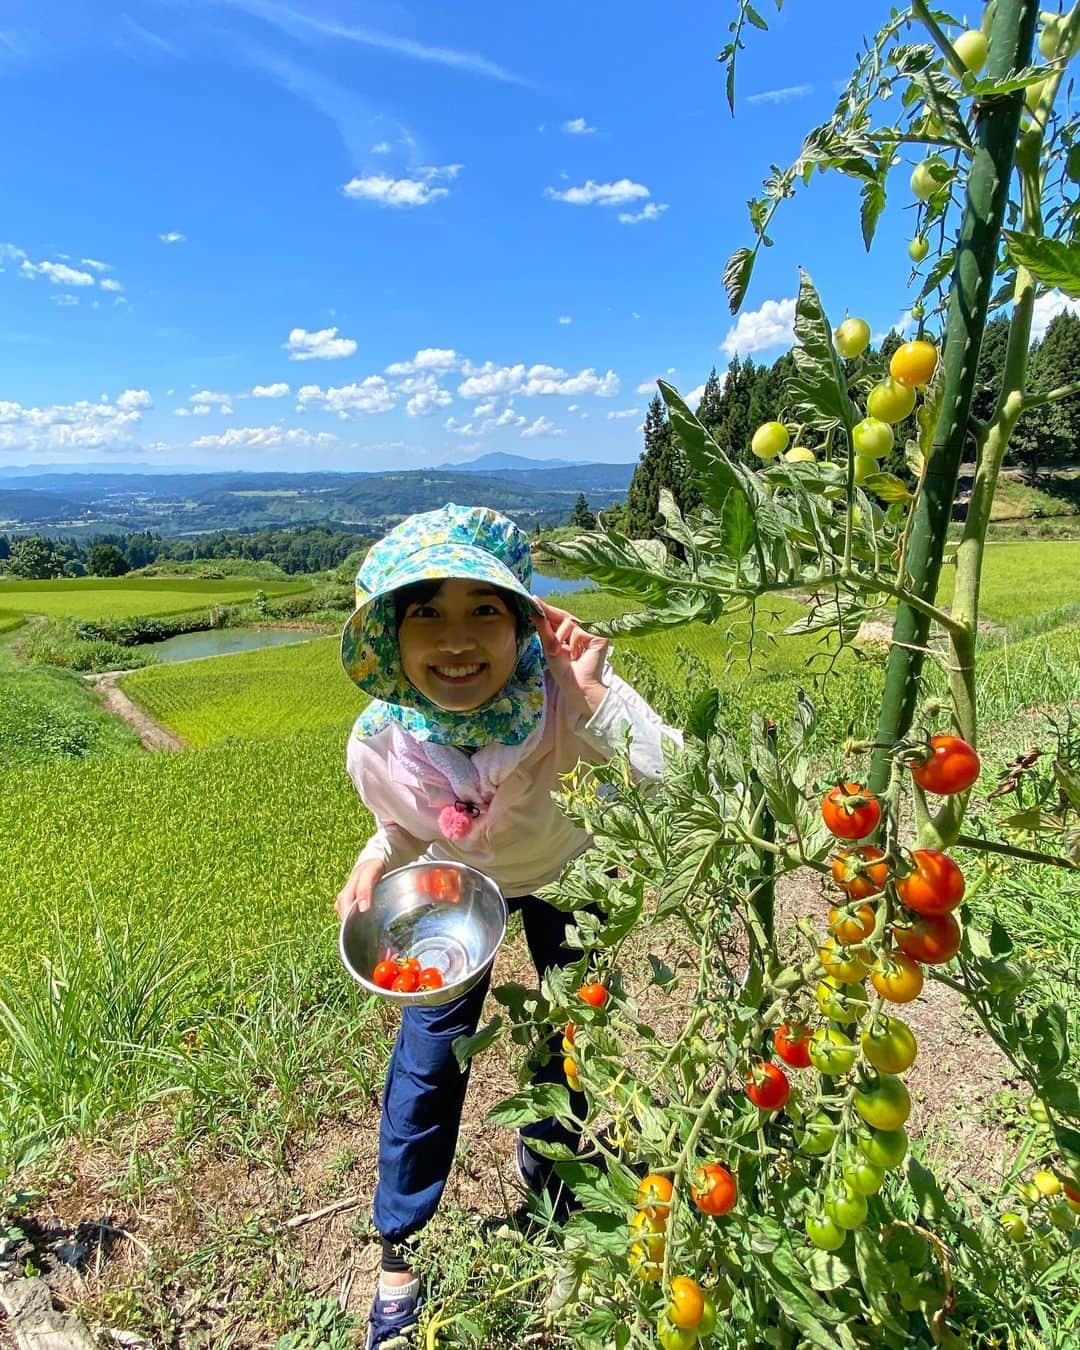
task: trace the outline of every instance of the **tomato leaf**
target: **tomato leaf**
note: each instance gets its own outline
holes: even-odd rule
[[[742,305],[751,278],[757,251],[746,246],[738,248],[729,258],[723,273],[723,284],[727,293],[730,310],[734,315]]]
[[[946,1222],[952,1225],[956,1220],[950,1205],[933,1174],[914,1157],[909,1157],[907,1171],[907,1179],[919,1207],[920,1214],[931,1226]]]
[[[720,703],[719,690],[713,687],[701,692],[694,698],[684,725],[685,732],[706,744],[716,730],[719,715]]]
[[[801,270],[794,328],[797,344],[792,351],[796,372],[787,386],[793,413],[807,423],[824,432],[835,426],[844,426],[849,432],[859,414],[848,394],[842,362],[834,347],[831,328],[810,276]]]
[[[552,1117],[568,1121],[571,1114],[568,1091],[564,1085],[549,1084],[532,1084],[500,1102],[490,1109],[487,1118],[492,1122],[512,1129]]]
[[[1072,298],[1080,297],[1080,242],[1065,243],[1054,239],[1006,230],[1004,234],[1007,241],[1009,254],[1013,262],[1028,269],[1043,286],[1059,289]]]
[[[753,515],[745,491],[733,487],[727,494],[721,512],[721,532],[724,548],[728,557],[737,562],[744,558],[754,547],[757,536]]]
[[[664,533],[683,548],[691,570],[696,574],[700,564],[697,542],[680,511],[673,495],[667,487],[661,487],[659,491],[658,512],[664,523]]]
[[[503,1019],[497,1015],[472,1036],[459,1036],[454,1040],[452,1048],[460,1068],[464,1069],[469,1060],[475,1055],[490,1047],[500,1036],[503,1026]]]
[[[906,1330],[906,1325],[897,1322],[893,1315],[888,1296],[892,1290],[889,1266],[882,1252],[879,1233],[865,1227],[855,1230],[854,1243],[857,1267],[862,1285],[871,1307],[881,1320],[882,1324],[902,1336]]]
[[[880,471],[867,475],[863,484],[867,490],[886,502],[905,502],[913,500],[912,495],[901,479],[892,473]]]
[[[673,984],[676,978],[674,971],[650,952],[648,958],[652,972],[652,977],[650,983],[663,987]]]
[[[860,214],[862,234],[866,251],[870,250],[879,218],[886,204],[886,192],[882,176],[865,182],[861,190],[861,209]]]
[[[820,1292],[829,1292],[846,1287],[855,1276],[856,1271],[850,1260],[847,1245],[838,1252],[829,1252],[815,1248],[804,1262],[812,1287]]]
[[[1065,1065],[1069,1056],[1067,1019],[1064,1009],[1057,1005],[1050,1005],[1041,1009],[1033,1019],[1029,1035],[1023,1039],[1024,1050],[1030,1059],[1044,1075],[1056,1075]]]

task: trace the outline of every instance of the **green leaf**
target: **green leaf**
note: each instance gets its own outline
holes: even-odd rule
[[[801,795],[781,763],[775,744],[775,737],[760,713],[754,712],[751,718],[750,755],[752,767],[764,792],[770,811],[779,824],[789,826],[796,822]]]
[[[1080,242],[1065,243],[1058,240],[1005,230],[1009,254],[1014,264],[1027,268],[1041,285],[1059,289],[1072,298],[1080,297]]]
[[[753,7],[748,3],[744,5],[744,13],[746,18],[753,26],[761,31],[768,31],[768,25]]]
[[[567,1088],[558,1084],[532,1084],[495,1105],[488,1113],[488,1119],[492,1122],[512,1129],[552,1117],[567,1119],[570,1115],[570,1106]]]
[[[684,731],[701,742],[707,742],[715,731],[719,715],[720,701],[719,690],[713,687],[700,692],[694,699],[685,721]]]
[[[497,1015],[472,1036],[459,1036],[454,1040],[452,1048],[460,1068],[464,1069],[468,1061],[475,1055],[490,1047],[500,1036],[503,1025],[503,1019]]]
[[[1030,1034],[1021,1041],[1025,1052],[1043,1075],[1056,1075],[1065,1065],[1069,1056],[1067,1019],[1064,1009],[1057,1005],[1050,1005],[1040,1010],[1033,1020]]]
[[[699,558],[697,542],[680,511],[673,495],[668,488],[662,486],[659,490],[658,511],[664,522],[665,533],[674,541],[682,546],[692,570],[696,572],[699,566]]]
[[[891,473],[882,471],[870,474],[865,478],[863,484],[864,488],[886,502],[901,502],[913,500],[912,495],[900,478]]]
[[[984,78],[976,82],[968,92],[977,98],[996,97],[1029,87],[1034,84],[1039,83],[1046,78],[1047,70],[1045,66],[1031,66],[1002,79]]]
[[[955,1218],[950,1205],[933,1174],[915,1158],[911,1157],[908,1162],[907,1171],[907,1179],[919,1207],[921,1216],[933,1226],[943,1223],[953,1224]]]
[[[875,178],[864,183],[861,192],[861,208],[860,215],[862,234],[866,251],[870,250],[879,218],[886,204],[886,194],[883,179]]]
[[[673,984],[676,977],[674,971],[650,952],[648,958],[652,972],[651,983],[663,987]]]
[[[662,380],[658,380],[658,387],[666,405],[670,421],[681,446],[697,479],[704,503],[721,512],[728,493],[733,487],[749,494],[751,490],[748,476],[735,465],[713,439],[673,386]]]
[[[726,496],[721,513],[721,532],[727,556],[736,562],[746,556],[754,546],[757,534],[752,513],[744,491],[741,487],[731,489]]]
[[[893,1315],[888,1296],[892,1291],[891,1273],[881,1248],[880,1233],[865,1227],[855,1230],[854,1241],[857,1265],[861,1281],[871,1307],[884,1325],[900,1335],[906,1330],[906,1326],[897,1322]]]
[[[1053,771],[1055,780],[1074,810],[1080,812],[1080,775],[1069,765],[1062,760],[1056,758],[1053,763]]]
[[[794,415],[823,432],[839,425],[850,429],[859,414],[848,395],[847,384],[841,361],[834,347],[831,328],[811,279],[805,272],[801,272],[794,328],[797,344],[792,351],[796,371],[789,384],[788,391]]]
[[[850,1283],[857,1273],[850,1259],[850,1252],[846,1244],[839,1252],[828,1252],[814,1248],[804,1264],[812,1286],[818,1292],[830,1292],[844,1287]]]
[[[752,273],[756,255],[755,250],[745,246],[738,249],[729,257],[723,273],[723,284],[727,293],[731,313],[736,313],[743,303]],[[733,87],[729,92],[729,103],[733,103]],[[729,74],[729,83],[733,82],[733,70]]]

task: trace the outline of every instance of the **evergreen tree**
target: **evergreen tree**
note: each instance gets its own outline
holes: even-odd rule
[[[1004,369],[1010,322],[1008,315],[999,315],[988,322],[985,329],[977,367],[976,388],[972,404],[971,415],[979,421],[988,422],[992,417],[1002,374]]]
[[[87,555],[86,564],[87,570],[93,575],[101,577],[116,577],[126,574],[131,568],[122,551],[113,543],[99,543],[91,547]]]
[[[1035,476],[1043,469],[1074,463],[1080,454],[1080,396],[1074,395],[1031,410],[1019,419],[1010,444],[1010,456],[1027,467]],[[1042,340],[1033,350],[1029,366],[1027,388],[1029,393],[1047,393],[1080,380],[1080,316],[1064,310],[1051,321]]]
[[[703,391],[696,413],[698,420],[711,432],[721,421],[721,404],[723,388],[714,365],[711,370]]]
[[[596,516],[590,509],[584,493],[579,493],[569,518],[569,525],[585,530],[593,530],[596,526]]]
[[[653,536],[661,479],[661,465],[664,449],[672,438],[672,432],[662,400],[658,393],[650,400],[643,424],[644,449],[629,486],[626,505],[627,531],[632,538],[644,538]]]

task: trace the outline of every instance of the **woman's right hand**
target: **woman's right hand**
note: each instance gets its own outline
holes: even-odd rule
[[[382,860],[370,859],[356,864],[336,898],[334,907],[340,919],[344,919],[353,907],[363,911],[370,907],[373,888],[385,872],[386,866]]]

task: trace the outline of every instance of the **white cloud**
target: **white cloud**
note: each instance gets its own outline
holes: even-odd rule
[[[547,437],[551,438],[564,437],[566,433],[565,429],[558,427],[544,416],[540,416],[527,426],[522,429],[520,433],[521,438]]]
[[[475,405],[473,412],[473,417],[483,418],[491,415],[494,411],[496,405],[493,399],[485,402]]]
[[[196,416],[205,416],[210,414],[213,410],[210,404],[198,403],[193,405],[191,411],[191,415]]]
[[[564,122],[561,128],[563,132],[573,135],[586,135],[595,134],[598,128],[588,125],[584,117],[578,117]]]
[[[81,400],[72,404],[41,407],[27,407],[16,402],[0,401],[0,449],[37,450],[83,448],[92,448],[130,441],[134,430],[141,420],[139,408],[119,407],[119,400],[115,403],[103,399],[96,402]]]
[[[290,391],[289,383],[279,382],[266,385],[255,385],[250,392],[250,396],[254,398],[265,398],[274,399],[286,396]]]
[[[398,209],[404,209],[427,205],[449,194],[449,188],[439,185],[440,180],[453,180],[460,172],[462,165],[453,164],[441,167],[431,166],[417,170],[421,177],[396,179],[381,173],[354,177],[342,187],[342,191],[348,198],[372,201],[382,206]]]
[[[231,409],[232,395],[226,393],[207,390],[202,390],[188,396],[190,403]]]
[[[395,406],[394,396],[382,376],[372,375],[359,382],[335,388],[323,389],[316,385],[304,385],[297,391],[298,411],[313,409],[334,413],[343,420],[366,413],[379,413],[388,411]]]
[[[392,149],[391,143],[387,141],[381,141],[371,147],[371,153],[381,155],[390,153]]]
[[[686,403],[696,409],[696,405],[699,404],[705,390],[705,384],[703,383],[698,386],[687,393],[683,396]]]
[[[357,349],[356,340],[339,337],[337,326],[315,331],[309,331],[299,327],[291,330],[287,342],[281,346],[290,353],[290,359],[298,361],[314,359],[339,359],[353,355]]]
[[[306,448],[339,444],[339,437],[327,432],[314,433],[302,428],[287,429],[277,424],[265,427],[231,428],[222,433],[202,435],[191,442],[192,448],[215,448],[226,449],[259,448],[283,446]]]
[[[633,213],[627,212],[620,212],[617,217],[619,223],[626,224],[634,224],[658,219],[663,212],[669,209],[668,204],[664,203],[647,202],[641,211]]]
[[[158,239],[165,244],[176,244],[186,242],[186,235],[177,231],[168,231],[157,235]]]
[[[760,104],[782,104],[805,96],[812,92],[812,84],[799,84],[765,91],[748,96],[746,102],[753,105]]]
[[[447,391],[440,388],[433,383],[433,387],[420,390],[411,396],[406,403],[406,413],[412,417],[418,417],[431,415],[441,408],[448,406],[453,402],[453,396]]]
[[[651,394],[658,393],[657,385],[655,379],[651,380],[645,380],[636,387],[635,392],[638,394]]]
[[[730,329],[718,348],[731,356],[738,355],[743,356],[791,343],[794,336],[793,326],[795,317],[796,299],[792,297],[779,300],[766,300],[758,310],[741,314],[736,324]]]
[[[23,275],[31,279],[39,275],[43,276],[56,285],[91,286],[95,285],[95,278],[91,273],[73,268],[64,263],[45,261],[36,264],[24,257],[20,269]]]
[[[148,390],[142,389],[125,389],[116,400],[116,407],[124,411],[143,409],[152,407],[152,398]]]
[[[123,285],[115,279],[106,277],[100,281],[101,290],[117,293],[124,291]]]
[[[26,251],[8,242],[0,242],[0,263],[5,262],[20,262],[27,257]]]
[[[571,316],[567,315],[560,315],[558,318],[558,323],[565,326],[572,324],[573,321]]]
[[[642,184],[625,178],[609,183],[598,183],[590,179],[583,185],[569,188],[561,191],[551,187],[546,188],[544,195],[551,199],[574,205],[591,205],[612,206],[649,198],[650,190]]]
[[[622,420],[632,418],[640,415],[641,411],[638,407],[620,410],[611,410],[606,415],[608,420]]]
[[[419,349],[412,360],[408,361],[392,363],[385,368],[385,373],[394,376],[410,375],[418,371],[435,370],[451,370],[461,364],[461,359],[454,349],[432,348]]]
[[[1033,341],[1042,339],[1051,320],[1062,312],[1069,311],[1075,314],[1080,314],[1080,299],[1068,298],[1059,290],[1055,289],[1037,297],[1034,303],[1032,319],[1031,337]]]
[[[477,437],[485,435],[492,431],[508,427],[523,427],[528,419],[516,412],[512,405],[508,405],[497,415],[485,418],[479,422],[471,421],[463,422],[453,417],[447,418],[443,424],[445,429],[464,436]]]
[[[177,407],[172,410],[172,415],[178,417],[189,417],[192,411],[185,407]]]
[[[539,364],[526,368],[523,363],[501,367],[487,361],[482,367],[470,369],[466,379],[458,386],[458,395],[468,399],[513,394],[528,396],[593,394],[602,397],[611,397],[619,392],[620,385],[617,375],[609,369],[602,377],[593,369],[582,370],[577,375],[568,375],[566,371],[549,365]]]
[[[55,304],[62,307],[67,307],[78,306],[80,302],[78,296],[67,292],[62,293],[49,296],[50,300]]]
[[[91,258],[82,258],[80,261],[83,266],[88,267],[97,272],[102,273],[111,270],[110,264]]]

